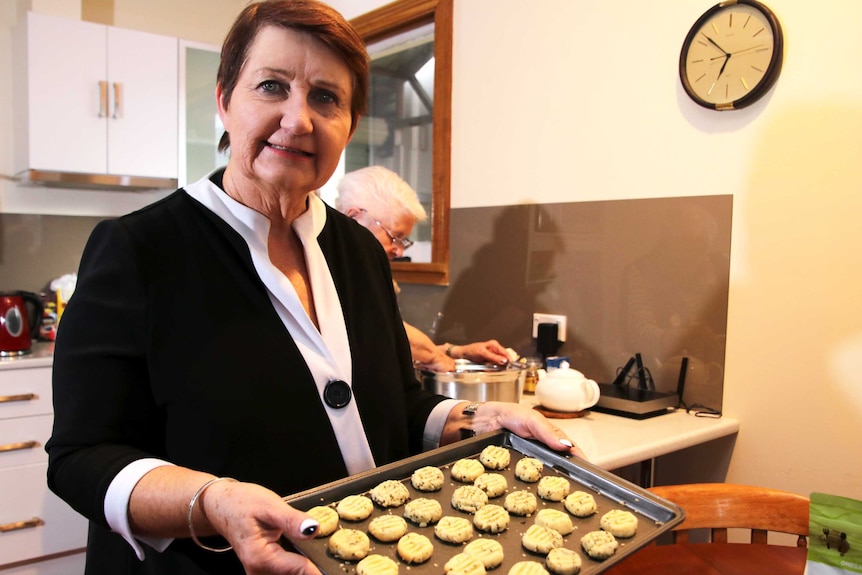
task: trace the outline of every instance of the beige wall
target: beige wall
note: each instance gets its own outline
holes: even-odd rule
[[[862,224],[862,74],[858,73],[862,39],[853,29],[862,18],[862,2],[823,0],[814,11],[806,0],[766,0],[784,24],[786,44],[785,66],[776,87],[761,102],[744,110],[720,113],[699,108],[685,98],[678,77],[679,48],[690,26],[714,1],[680,0],[657,7],[651,3],[576,0],[540,0],[527,5],[521,0],[455,0],[452,165],[452,207],[731,193],[735,196],[725,389],[725,413],[742,421],[727,480],[779,487],[803,494],[818,491],[861,497],[862,476],[862,308]]]
[[[862,206],[862,74],[858,73],[862,39],[852,27],[862,19],[862,2],[820,0],[814,12],[807,0],[767,0],[784,24],[787,45],[784,70],[774,90],[762,101],[746,110],[718,113],[698,108],[684,97],[676,74],[680,42],[695,19],[715,2],[707,0],[678,0],[668,4],[595,2],[586,0],[537,0],[527,5],[521,0],[455,0],[452,166],[452,207],[733,193],[734,211],[724,413],[742,421],[727,480],[773,486],[805,494],[820,491],[860,497],[862,437],[857,423],[862,415],[862,306],[857,301],[862,289],[862,236],[858,222]],[[239,0],[160,0],[150,3],[116,0],[116,24],[216,43]],[[64,192],[62,199],[23,192],[2,181],[0,210],[101,210],[104,203],[119,211],[127,205],[102,194]],[[0,174],[10,167],[8,76],[9,52],[5,48],[0,67]],[[6,44],[11,7],[0,2],[0,43]],[[332,1],[349,16],[357,15],[355,0]],[[362,0],[363,10],[376,3]]]

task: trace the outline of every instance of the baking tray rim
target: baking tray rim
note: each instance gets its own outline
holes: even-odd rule
[[[589,489],[654,521],[657,526],[649,537],[627,542],[626,549],[601,562],[592,573],[604,571],[650,543],[685,519],[684,510],[672,502],[658,496],[585,460],[555,451],[535,440],[523,438],[507,430],[501,430],[484,434],[406,458],[363,472],[285,496],[283,501],[305,511],[316,505],[328,505],[336,502],[348,494],[366,493],[386,479],[408,480],[415,469],[428,465],[443,467],[463,457],[476,457],[484,447],[492,444],[508,447],[527,456],[537,456],[546,465],[567,476]],[[301,544],[295,548],[301,553],[305,554]],[[322,566],[317,566],[326,574]]]

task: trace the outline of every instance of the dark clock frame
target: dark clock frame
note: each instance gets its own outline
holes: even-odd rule
[[[779,77],[783,63],[784,43],[783,32],[780,22],[772,10],[757,0],[726,0],[713,6],[698,18],[689,31],[684,41],[680,52],[679,63],[679,76],[683,87],[686,93],[694,102],[706,108],[721,111],[740,109],[755,103],[771,89]],[[717,104],[705,101],[696,94],[688,80],[686,59],[690,47],[701,27],[717,13],[730,7],[741,4],[749,6],[761,12],[770,24],[774,40],[774,46],[773,53],[766,71],[760,82],[749,92],[735,101]]]

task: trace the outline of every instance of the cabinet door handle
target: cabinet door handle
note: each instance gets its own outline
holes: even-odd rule
[[[4,396],[0,396],[0,403],[6,403],[28,401],[32,400],[37,399],[38,395],[31,393],[27,393],[29,394],[24,394]]]
[[[103,118],[107,117],[108,113],[108,83],[105,81],[100,81],[99,84],[99,110],[98,117]]]
[[[0,452],[6,452],[18,450],[32,449],[40,446],[39,441],[24,441],[26,442],[13,443],[2,445],[0,445]]]
[[[122,84],[115,82],[113,85],[114,106],[113,119],[118,119],[122,118],[123,114],[122,105]]]
[[[4,524],[0,524],[0,533],[4,533],[19,530],[38,527],[45,525],[44,521],[37,517],[27,520]]]

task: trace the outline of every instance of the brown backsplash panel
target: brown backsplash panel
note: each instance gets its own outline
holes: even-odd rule
[[[37,215],[0,213],[0,291],[21,290],[39,292],[48,287],[52,280],[66,274],[77,272],[85,244],[92,230],[103,217]]]
[[[684,400],[717,408],[721,406],[727,310],[732,196],[727,195],[453,209],[451,213],[451,286],[445,287],[401,284],[400,304],[405,319],[432,335],[436,342],[465,343],[493,338],[525,355],[535,353],[535,341],[530,337],[533,311],[567,315],[567,337],[557,354],[572,357],[573,366],[598,381],[609,382],[634,353],[640,352],[659,390],[675,391],[681,356],[691,358]],[[0,290],[42,291],[54,277],[76,272],[88,236],[101,217],[0,214]]]
[[[557,354],[571,357],[573,366],[599,382],[610,382],[630,357],[640,352],[658,390],[675,391],[682,357],[690,357],[685,393],[685,403],[701,403],[717,409],[721,406],[727,313],[732,196],[727,195],[453,209],[451,215],[450,287],[402,285],[401,305],[404,318],[432,335],[436,342],[465,343],[493,338],[525,355],[535,353],[535,341],[531,337],[533,311],[567,315],[566,339]]]

